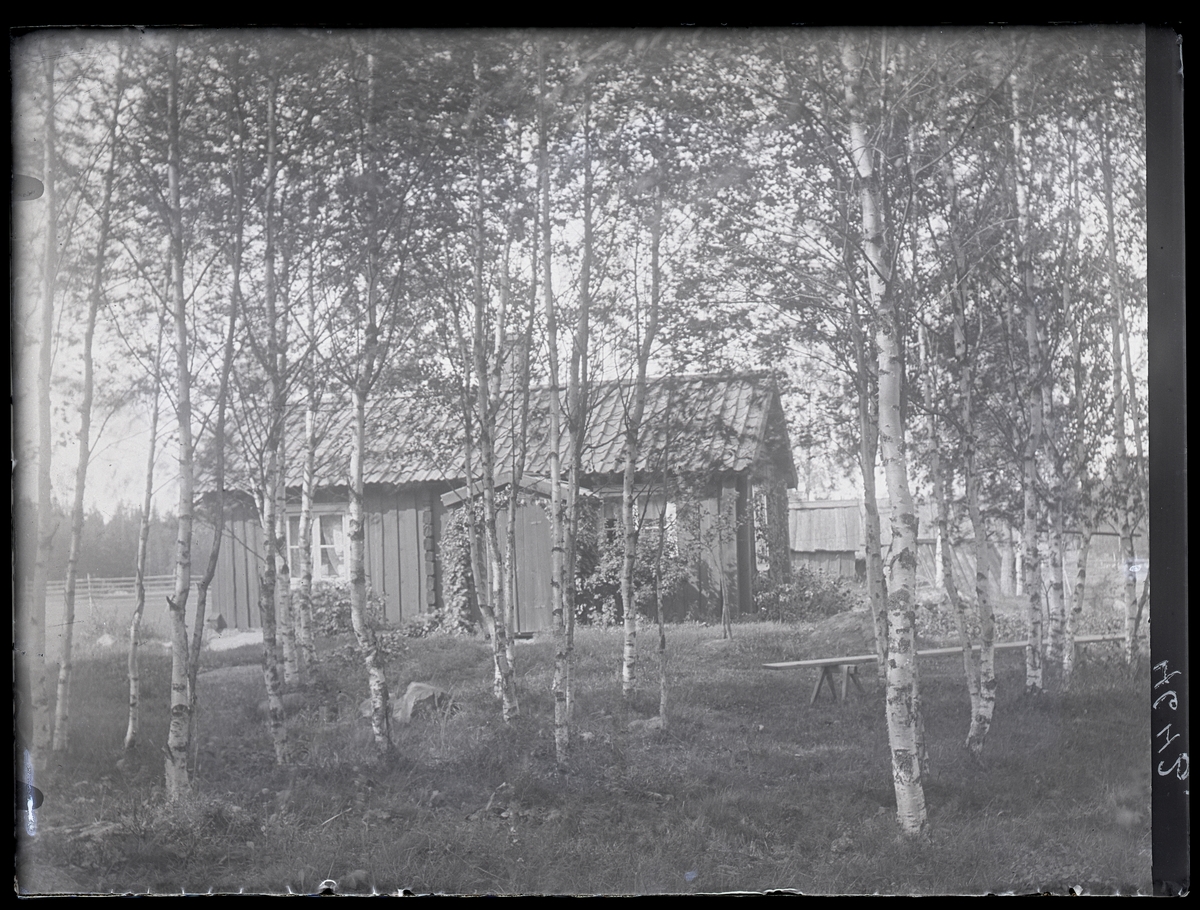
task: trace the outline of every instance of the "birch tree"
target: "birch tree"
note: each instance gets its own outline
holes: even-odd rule
[[[51,745],[51,721],[44,655],[46,651],[46,592],[50,552],[57,527],[51,516],[51,471],[52,441],[50,392],[53,360],[52,353],[56,284],[58,265],[58,154],[55,73],[57,55],[43,47],[41,64],[43,92],[42,103],[42,176],[45,219],[43,248],[41,252],[40,327],[38,343],[37,394],[36,523],[34,571],[27,604],[27,634],[23,651],[29,658],[26,667],[30,700],[27,706],[32,722],[31,750],[35,766],[40,768]]]
[[[92,446],[91,430],[94,389],[93,339],[104,293],[105,265],[112,219],[112,198],[118,158],[118,125],[122,107],[125,77],[123,60],[118,60],[105,141],[108,148],[108,160],[103,173],[100,197],[95,208],[97,219],[96,251],[89,290],[82,351],[83,382],[79,413],[78,443],[67,571],[64,589],[64,634],[58,681],[53,741],[54,751],[66,751],[69,741],[69,714],[74,634],[77,569],[82,541],[86,486]]]
[[[867,264],[869,285],[877,322],[879,433],[882,461],[892,508],[893,555],[895,584],[889,599],[887,718],[899,822],[906,835],[918,835],[927,823],[917,732],[920,724],[916,678],[916,652],[913,629],[916,585],[916,544],[917,522],[909,486],[904,422],[900,407],[901,365],[899,316],[874,163],[875,150],[869,138],[863,111],[862,58],[853,39],[843,35],[842,42],[845,105],[849,116],[849,156],[856,173],[862,215],[863,251]]]
[[[184,285],[185,253],[181,193],[181,80],[182,60],[177,36],[172,36],[166,49],[167,105],[166,113],[168,182],[165,209],[170,251],[170,302],[175,332],[176,397],[175,404],[179,440],[177,460],[179,473],[178,526],[173,597],[168,598],[172,627],[172,665],[170,722],[166,747],[166,792],[171,801],[182,799],[189,790],[188,770],[190,697],[189,692],[189,647],[186,622],[186,611],[191,585],[191,552],[193,525],[194,478],[189,321]]]
[[[537,45],[537,76],[538,94],[537,121],[538,143],[537,180],[540,199],[541,285],[548,359],[550,400],[548,458],[551,489],[551,606],[555,647],[555,667],[551,688],[554,701],[554,729],[556,762],[561,767],[566,767],[570,752],[570,664],[572,657],[567,636],[567,602],[565,588],[570,582],[565,572],[562,470],[562,408],[559,333],[553,283],[550,147],[548,97],[544,40]]]
[[[1035,696],[1043,691],[1043,645],[1041,559],[1038,545],[1041,514],[1039,494],[1039,460],[1042,444],[1044,413],[1042,352],[1039,336],[1039,311],[1034,288],[1033,255],[1025,158],[1023,95],[1022,72],[1018,69],[1009,77],[1013,116],[1011,121],[1015,204],[1017,221],[1016,244],[1017,293],[1021,308],[1027,363],[1022,397],[1024,401],[1027,425],[1022,455],[1024,503],[1022,533],[1024,583],[1027,600],[1026,693]]]
[[[161,395],[163,340],[165,325],[164,313],[160,311],[151,378],[151,410],[149,442],[142,507],[140,519],[135,570],[135,606],[130,622],[127,667],[129,694],[127,727],[123,743],[124,750],[129,751],[136,747],[140,733],[141,703],[140,664],[140,630],[145,608],[145,570],[153,500]]]
[[[650,244],[650,288],[644,316],[637,305],[635,373],[626,410],[622,503],[623,557],[621,581],[621,595],[624,608],[624,636],[622,670],[622,692],[627,701],[632,697],[636,688],[636,646],[637,614],[634,585],[634,574],[637,551],[638,527],[634,517],[636,494],[635,484],[639,455],[639,437],[642,427],[647,396],[647,372],[651,353],[658,331],[661,300],[661,254],[663,207],[662,198],[664,177],[660,160],[666,127],[665,120],[658,124],[658,141],[651,144],[653,162],[648,179],[651,199],[649,220]],[[727,611],[725,592],[722,587],[722,610]],[[635,301],[639,300],[635,281]]]
[[[1117,245],[1113,162],[1108,123],[1101,123],[1098,128],[1105,221],[1105,257],[1108,269],[1110,306],[1112,399],[1113,405],[1112,428],[1114,447],[1112,466],[1121,551],[1124,562],[1120,599],[1125,631],[1124,655],[1127,666],[1134,667],[1138,657],[1138,637],[1141,612],[1137,595],[1135,567],[1137,563],[1134,536],[1140,483],[1135,480],[1128,449],[1128,433],[1129,411],[1133,411],[1136,420],[1137,407],[1128,408],[1129,397],[1133,394],[1132,369],[1125,368],[1129,355],[1125,316],[1125,298]],[[1140,446],[1140,431],[1135,436]]]
[[[335,61],[335,88],[346,91],[348,101],[337,120],[349,141],[329,153],[335,156],[337,185],[330,204],[341,203],[330,232],[330,276],[341,298],[331,312],[330,365],[349,391],[352,411],[348,481],[350,533],[348,543],[352,624],[367,673],[371,696],[373,737],[380,752],[391,751],[389,696],[379,642],[366,617],[364,478],[368,400],[375,389],[399,371],[421,322],[411,308],[410,285],[420,253],[432,254],[420,246],[429,239],[422,231],[422,214],[431,207],[435,137],[440,134],[439,105],[447,102],[430,72],[414,70],[413,61],[423,59],[417,36],[386,36],[371,33],[348,39],[344,59]]]

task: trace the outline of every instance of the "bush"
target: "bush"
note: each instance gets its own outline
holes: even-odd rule
[[[352,632],[350,582],[322,580],[312,582],[312,616],[315,633],[331,637]],[[382,598],[368,586],[365,620],[370,628],[379,629],[384,625],[385,618],[384,603]]]
[[[860,605],[861,598],[844,578],[803,566],[793,569],[791,582],[773,586],[766,580],[756,594],[756,603],[763,618],[789,622],[818,620],[851,610]]]
[[[473,632],[474,626],[469,617],[459,609],[451,607],[422,614],[409,620],[402,624],[400,631],[407,638],[423,638],[435,634],[463,635]]]
[[[624,558],[624,539],[622,526],[618,524],[611,532],[603,535],[601,540],[580,540],[576,571],[576,621],[582,624],[612,625],[624,622],[624,611],[620,593]],[[653,618],[656,614],[654,598],[655,567],[659,557],[659,528],[648,528],[639,533],[634,568],[634,587],[637,609],[642,615]],[[661,597],[665,604],[681,590],[687,579],[686,565],[680,557],[674,524],[668,521],[662,546]]]
[[[470,507],[461,506],[450,511],[443,520],[440,544],[443,609],[439,612],[444,616],[435,627],[446,627],[452,630],[471,631],[474,627],[474,618],[479,614],[470,556],[468,519],[482,520],[481,504],[477,502]],[[428,631],[409,635],[413,637],[422,637],[434,628],[427,625],[430,621],[420,617],[411,621],[414,633],[423,627]]]

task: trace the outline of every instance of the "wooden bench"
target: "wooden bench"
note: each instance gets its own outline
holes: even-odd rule
[[[823,685],[827,683],[832,697],[838,701],[838,692],[833,679],[839,669],[841,674],[840,699],[845,700],[850,682],[865,696],[865,692],[858,678],[858,668],[859,664],[878,663],[877,654],[829,658],[811,659],[769,663],[762,664],[765,668],[778,670],[802,668],[820,668],[821,672],[812,691],[809,704],[815,703]],[[1074,645],[1108,641],[1123,641],[1124,635],[1084,635],[1075,637]],[[931,657],[962,653],[962,646],[917,650],[918,657]],[[1008,642],[1000,642],[993,645],[994,650],[1006,650],[1024,648],[1028,645],[1027,640]],[[979,645],[973,645],[971,650],[978,651]]]
[[[859,655],[846,657],[802,660],[776,663],[767,663],[763,666],[770,669],[786,669],[815,667],[821,670],[811,695],[810,704],[815,703],[823,685],[827,683],[834,700],[839,699],[833,676],[841,670],[841,699],[845,700],[851,679],[860,694],[866,694],[858,678],[857,667],[863,663],[877,663],[877,655]]]

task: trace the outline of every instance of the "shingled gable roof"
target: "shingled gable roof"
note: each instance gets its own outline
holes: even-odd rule
[[[791,487],[796,487],[796,474],[779,395],[772,379],[766,374],[668,376],[649,381],[639,468],[659,472],[665,457],[670,473],[708,475],[750,471],[761,474],[769,468]],[[415,399],[379,398],[368,404],[365,483],[396,486],[464,482],[462,417],[459,408]],[[615,477],[624,471],[625,418],[631,397],[632,383],[611,381],[594,384],[583,458],[585,474]],[[343,486],[348,478],[352,409],[327,403],[321,408],[324,427],[317,450],[318,486]],[[549,475],[549,390],[537,387],[530,392],[529,444],[525,471],[535,475]],[[505,402],[501,409],[496,444],[497,466],[510,465],[518,402]],[[303,417],[290,425],[290,461],[287,486],[300,488],[303,467],[296,455],[301,449]]]

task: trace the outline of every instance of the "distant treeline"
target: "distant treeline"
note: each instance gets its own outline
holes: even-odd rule
[[[93,508],[85,517],[77,572],[80,577],[90,574],[97,577],[132,577],[135,573],[140,517],[139,510],[121,504],[108,521],[99,510]],[[174,571],[174,541],[178,530],[174,515],[162,515],[156,511],[151,514],[145,571],[147,575],[165,575]],[[70,536],[70,515],[57,503],[53,511],[52,527],[56,527],[48,574],[49,580],[60,580],[66,577]],[[27,503],[24,508],[15,508],[12,516],[14,541],[31,541],[35,539],[35,507]],[[21,562],[29,572],[33,570],[33,558],[26,558]],[[26,557],[34,556],[31,549]]]

